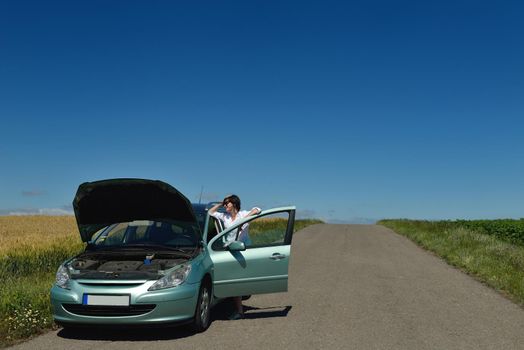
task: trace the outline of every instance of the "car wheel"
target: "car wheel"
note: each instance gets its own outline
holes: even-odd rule
[[[208,285],[204,282],[202,282],[199,292],[199,294],[195,311],[195,314],[192,326],[193,330],[197,332],[202,332],[206,330],[209,326],[210,322],[210,315],[211,311],[210,304],[211,298],[210,289]]]

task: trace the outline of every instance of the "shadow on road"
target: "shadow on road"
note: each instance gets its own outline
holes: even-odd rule
[[[111,328],[111,329],[99,327],[73,328],[69,328],[61,329],[57,335],[62,338],[80,340],[119,341],[137,341],[160,340],[171,340],[183,338],[191,336],[195,334],[189,327],[185,326],[179,327],[145,328],[132,327],[128,329],[118,328]]]
[[[172,340],[189,337],[196,334],[188,325],[184,325],[176,327],[172,326],[146,327],[130,326],[124,327],[92,326],[77,328],[63,328],[57,334],[60,338],[81,340],[124,341]],[[263,308],[254,307],[244,304],[245,319],[253,319],[277,317],[286,317],[292,307],[290,306],[279,306]],[[217,305],[212,309],[211,322],[216,321],[227,320],[234,310],[233,302],[227,300]],[[229,322],[241,322],[241,320]]]
[[[277,306],[262,308],[249,306],[244,303],[244,319],[274,318],[275,317],[286,317],[290,310],[291,310],[292,306]],[[234,310],[234,306],[230,303],[222,303],[225,304],[229,304],[223,306],[224,310],[217,310],[223,305],[219,305],[213,309],[212,320],[228,320],[228,318]]]
[[[290,306],[281,307],[261,308],[251,307],[247,306],[245,309],[245,319],[271,318],[278,317],[286,317],[292,307]]]

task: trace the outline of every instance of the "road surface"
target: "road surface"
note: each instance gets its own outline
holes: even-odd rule
[[[335,225],[321,224],[308,227],[294,235],[290,268],[289,293],[254,296],[245,302],[247,319],[232,321],[227,320],[230,305],[224,304],[214,309],[213,323],[205,333],[195,335],[184,328],[153,330],[102,331],[85,330],[72,332],[61,330],[53,331],[12,348],[17,349],[89,349],[98,350],[121,349],[291,349],[400,349],[404,350],[443,349],[524,349],[524,310],[498,293],[421,249],[405,238],[381,226],[371,225]]]

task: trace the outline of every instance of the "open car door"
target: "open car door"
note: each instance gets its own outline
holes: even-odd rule
[[[296,207],[292,206],[266,210],[257,215],[244,218],[233,226],[221,232],[209,242],[208,246],[214,266],[214,295],[220,298],[256,294],[282,292],[288,291],[288,271]],[[238,230],[245,229],[247,224],[251,241],[245,245],[245,250],[238,241],[230,242],[225,242],[225,238],[228,233],[235,231],[238,238]]]

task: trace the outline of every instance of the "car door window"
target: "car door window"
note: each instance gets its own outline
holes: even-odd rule
[[[222,231],[222,226],[220,220],[214,217],[210,217],[207,234],[207,241],[209,241],[213,238],[220,232]]]
[[[251,248],[271,246],[280,245],[284,244],[289,217],[289,213],[281,213],[260,217],[253,220],[249,223],[249,234],[251,241],[251,243],[247,245],[247,248]]]

